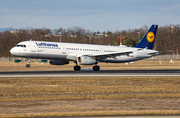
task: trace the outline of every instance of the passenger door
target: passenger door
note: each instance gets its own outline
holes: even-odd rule
[[[66,47],[63,43],[62,48],[62,54],[66,54]]]
[[[36,46],[34,42],[31,42],[31,52],[36,52]]]
[[[103,53],[103,48],[99,48],[99,53]]]
[[[141,56],[141,55],[140,51],[137,51],[137,58],[140,58]]]

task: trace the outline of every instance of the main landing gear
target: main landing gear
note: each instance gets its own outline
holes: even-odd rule
[[[77,65],[75,66],[74,67],[75,72],[76,71],[80,71],[81,69],[81,67]]]
[[[30,66],[30,58],[28,58],[28,64],[26,64],[26,67],[29,68]]]
[[[94,66],[93,67],[93,71],[99,71],[100,69],[100,67],[96,65]]]
[[[100,67],[96,65],[94,66],[93,67],[93,71],[99,71],[100,69]],[[74,67],[75,72],[76,71],[80,71],[81,69],[81,67],[77,65],[75,66]]]

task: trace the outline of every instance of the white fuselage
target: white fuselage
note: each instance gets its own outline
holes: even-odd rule
[[[143,59],[151,57],[159,54],[159,52],[154,50],[138,48],[133,47],[119,46],[96,45],[86,44],[66,43],[54,42],[34,41],[33,41],[25,41],[18,43],[18,45],[17,46],[12,48],[10,52],[14,55],[19,57],[30,58],[49,59],[61,60],[76,61],[79,54],[80,55],[101,54],[111,53],[129,50],[133,50],[131,51],[133,52],[126,55],[121,55],[114,57],[116,58],[110,57],[109,57],[105,59],[99,60],[99,62],[105,62],[118,63],[129,62]]]

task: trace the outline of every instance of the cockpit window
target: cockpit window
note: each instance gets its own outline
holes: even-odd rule
[[[25,47],[26,49],[26,45],[16,45],[16,47]]]

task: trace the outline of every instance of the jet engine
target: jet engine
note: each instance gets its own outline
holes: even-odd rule
[[[69,64],[69,61],[63,60],[51,60],[49,63],[52,65],[62,65]]]
[[[77,58],[77,63],[81,65],[90,65],[97,64],[97,63],[96,59],[95,59],[91,57],[86,56],[82,56]]]

